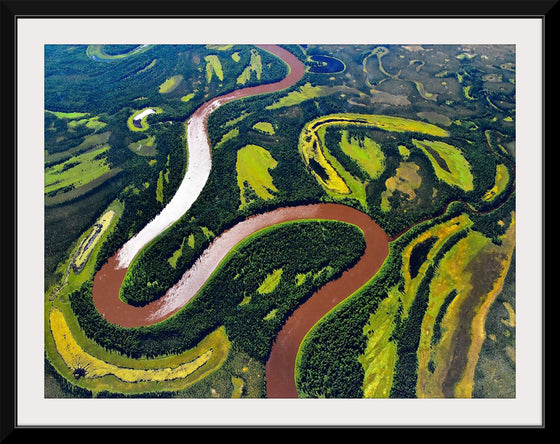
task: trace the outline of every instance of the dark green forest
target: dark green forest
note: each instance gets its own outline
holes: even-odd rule
[[[191,302],[176,315],[151,327],[124,328],[108,323],[96,310],[91,297],[91,284],[87,283],[78,291],[71,295],[71,305],[80,325],[88,336],[107,349],[114,350],[133,358],[158,356],[164,354],[176,354],[195,346],[202,338],[221,325],[225,325],[230,338],[254,358],[265,362],[277,330],[289,314],[316,290],[354,264],[362,254],[365,247],[363,235],[357,227],[339,222],[327,221],[316,221],[288,223],[253,235],[231,254]],[[280,267],[283,271],[281,281],[272,293],[261,295],[256,291],[268,274]],[[309,273],[311,277],[298,285],[295,275]],[[270,321],[264,319],[273,309],[278,311]],[[316,241],[324,236],[331,240],[325,244]],[[250,297],[250,303],[240,304],[245,297]]]

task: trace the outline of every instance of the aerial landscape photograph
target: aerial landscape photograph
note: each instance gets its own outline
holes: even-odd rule
[[[44,326],[44,398],[289,399],[410,399],[516,399],[516,46],[512,44],[229,44],[44,44]]]

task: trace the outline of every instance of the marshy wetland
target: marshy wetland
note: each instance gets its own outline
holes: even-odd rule
[[[45,54],[45,397],[292,398],[515,398],[515,119],[515,46],[502,45],[46,45]]]

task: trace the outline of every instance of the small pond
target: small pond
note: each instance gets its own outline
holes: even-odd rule
[[[324,55],[314,55],[309,57],[311,64],[309,71],[313,73],[336,73],[344,71],[345,67],[344,63],[340,60],[333,57],[328,56]]]

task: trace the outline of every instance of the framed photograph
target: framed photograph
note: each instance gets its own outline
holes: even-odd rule
[[[396,2],[57,2],[46,4],[2,1],[2,129],[4,152],[13,153],[13,293],[2,298],[2,440],[29,429],[304,427],[323,428],[545,428],[544,333],[544,255],[545,41],[554,33],[556,1]]]

